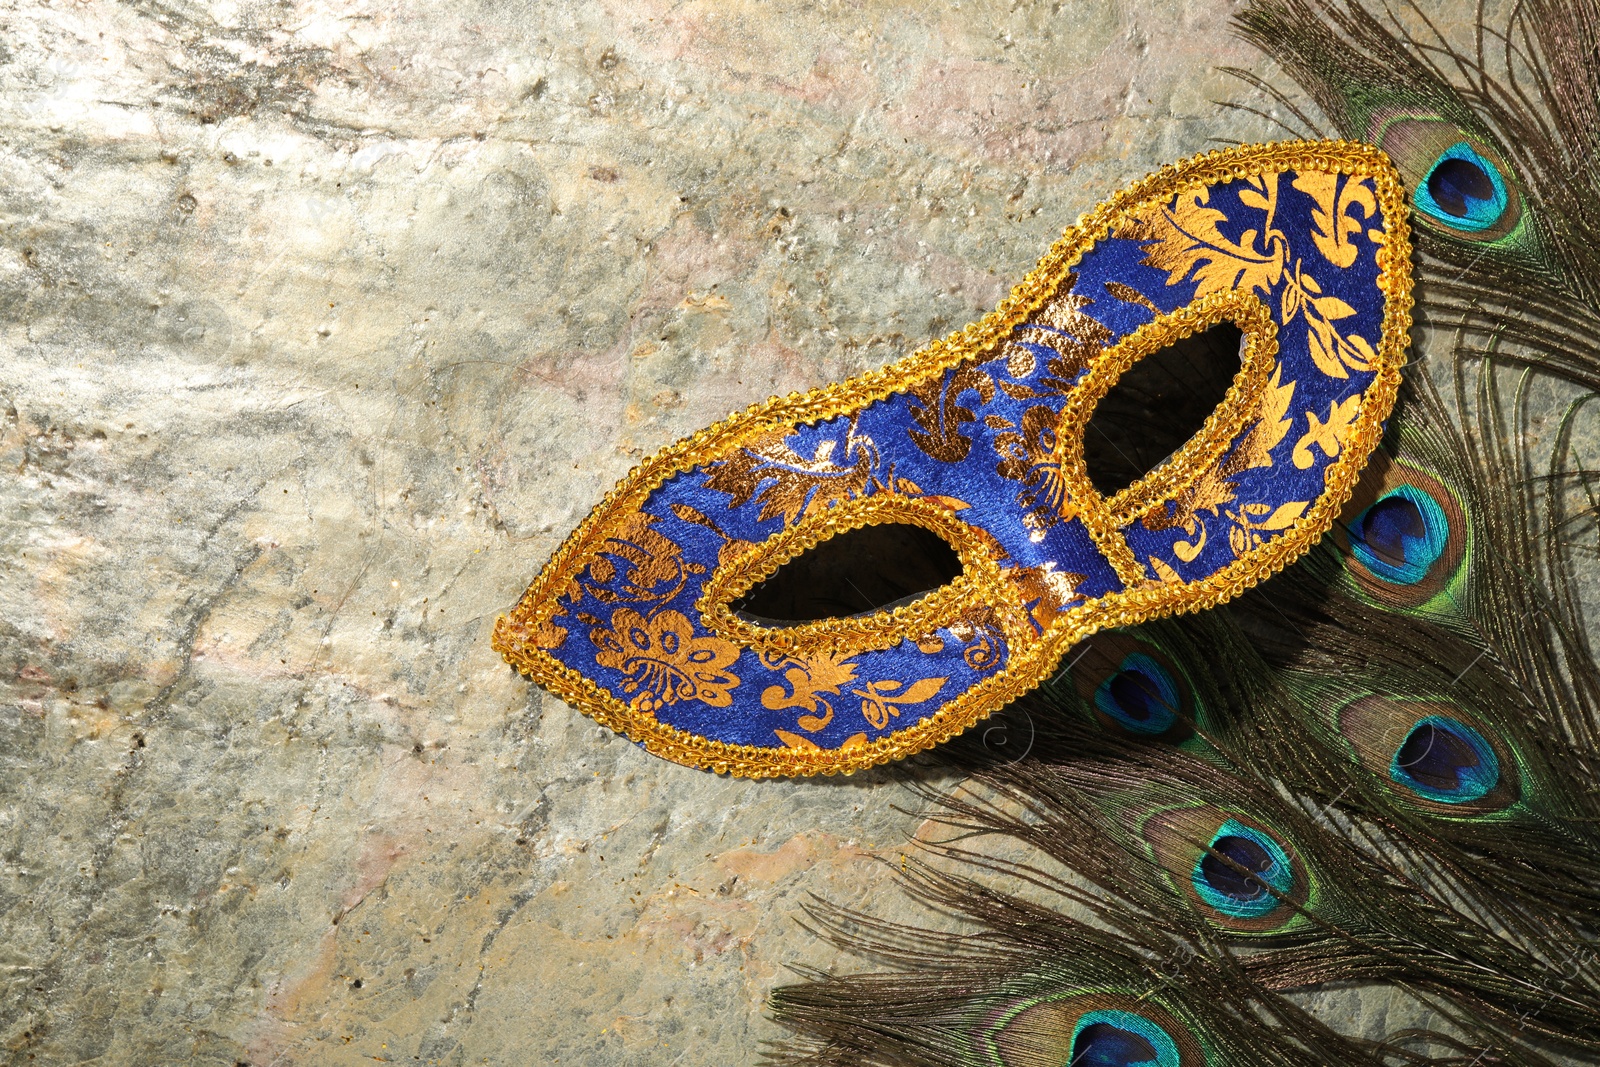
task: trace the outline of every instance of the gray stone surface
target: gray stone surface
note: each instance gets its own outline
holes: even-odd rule
[[[0,880],[0,1059],[39,1064],[720,1064],[748,1062],[777,1031],[762,1015],[763,996],[790,963],[836,960],[795,922],[808,892],[895,912],[889,869],[917,827],[895,772],[813,782],[734,782],[653,759],[512,674],[488,646],[489,629],[571,527],[639,457],[749,402],[874,367],[983,313],[1082,209],[1161,163],[1272,129],[1212,100],[1248,97],[1215,66],[1264,67],[1226,32],[1226,1],[880,3],[409,3],[402,0],[11,2],[0,23]]]

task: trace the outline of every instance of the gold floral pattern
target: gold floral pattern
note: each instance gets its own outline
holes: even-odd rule
[[[1024,342],[1045,347],[1055,353],[1046,360],[1045,373],[1030,383],[1001,381],[998,388],[1015,399],[1032,399],[1068,395],[1079,377],[1114,339],[1113,332],[1082,310],[1093,302],[1090,297],[1073,292],[1078,277],[1069,272],[1057,292],[1027,321],[1017,327],[1018,338],[1006,340],[998,349],[997,358],[1004,360],[1007,372],[1016,379],[1033,375],[1037,368],[1037,356]]]
[[[718,553],[718,567],[724,566],[732,559],[747,551],[751,547],[749,542],[739,538],[732,537],[718,524],[696,508],[676,501],[669,508],[679,520],[707,528],[723,541]]]
[[[552,650],[560,648],[565,642],[568,635],[567,629],[559,626],[550,620],[544,620],[532,630],[531,635],[532,642],[541,649]]]
[[[852,690],[852,694],[862,698],[861,711],[868,724],[877,730],[883,730],[888,724],[890,718],[900,716],[899,706],[923,703],[935,697],[948,681],[948,677],[932,677],[918,680],[908,685],[893,679],[882,680],[870,683],[862,689]]]
[[[1197,297],[1238,290],[1264,293],[1285,280],[1279,325],[1286,327],[1299,316],[1306,322],[1312,358],[1319,370],[1330,377],[1347,378],[1350,370],[1370,371],[1376,354],[1366,338],[1341,332],[1336,323],[1355,314],[1355,309],[1336,295],[1329,295],[1298,259],[1290,264],[1291,246],[1287,237],[1275,224],[1282,173],[1247,177],[1250,188],[1240,194],[1239,202],[1262,213],[1259,226],[1244,230],[1238,240],[1229,239],[1219,227],[1232,220],[1209,204],[1210,189],[1202,188],[1180,194],[1172,205],[1145,212],[1130,225],[1118,230],[1118,236],[1145,242],[1146,264],[1169,272],[1169,285],[1192,277],[1198,284]],[[1356,207],[1376,208],[1376,194],[1366,178],[1344,177],[1344,190],[1336,199],[1333,190],[1341,175],[1323,172],[1301,172],[1294,187],[1319,198],[1314,239],[1323,256],[1336,265],[1347,256],[1353,262],[1356,249],[1349,239],[1352,228],[1362,230],[1349,213]]]
[[[1358,256],[1358,248],[1349,237],[1362,231],[1366,220],[1374,219],[1379,212],[1374,190],[1364,181],[1345,180],[1341,185],[1339,175],[1323,171],[1307,171],[1298,173],[1292,187],[1314,197],[1319,205],[1312,211],[1313,241],[1328,261],[1341,269],[1352,267]],[[1352,209],[1358,207],[1362,209],[1362,220],[1355,219]],[[1374,231],[1372,238],[1376,243],[1382,240],[1382,231]]]
[[[802,515],[812,514],[836,500],[858,496],[871,482],[871,441],[852,432],[845,442],[843,464],[835,456],[838,444],[831,440],[820,442],[809,460],[797,454],[785,444],[786,433],[778,432],[736,451],[733,456],[713,465],[705,481],[707,487],[730,495],[732,507],[741,507],[753,498],[760,504],[760,517],[765,520],[781,515],[786,525],[793,525]]]
[[[765,653],[761,655],[762,664],[772,670],[783,670],[788,689],[781,685],[770,686],[761,694],[762,705],[769,710],[805,709],[796,721],[799,728],[813,734],[822,730],[834,720],[834,709],[827,696],[840,696],[843,686],[855,680],[859,668],[850,655],[825,652],[810,656],[788,656]],[[900,681],[892,679],[868,682],[862,688],[850,690],[851,695],[862,699],[861,711],[869,726],[878,730],[885,728],[890,718],[899,716],[898,705],[920,704],[936,695],[948,678],[923,678],[906,687]],[[778,730],[779,737],[793,747],[801,737]]]
[[[1221,471],[1224,477],[1230,477],[1248,470],[1273,466],[1272,453],[1287,434],[1293,423],[1288,413],[1294,395],[1295,381],[1281,382],[1282,368],[1280,364],[1275,368],[1264,392],[1256,419],[1245,439],[1223,465]]]
[[[626,517],[606,540],[586,569],[581,582],[586,592],[604,602],[661,602],[680,592],[690,575],[704,569],[695,564],[685,565],[678,545],[654,529],[655,517],[637,512]],[[566,595],[570,598],[576,595],[577,587],[571,587]]]
[[[988,607],[975,607],[950,627],[951,634],[963,644],[963,660],[970,669],[977,672],[986,672],[998,666],[1006,650],[1005,627],[993,609]]]
[[[841,687],[855,679],[858,668],[847,653],[823,652],[807,657],[782,655],[765,652],[759,657],[768,670],[783,670],[783,676],[789,687],[774,685],[767,687],[761,695],[761,705],[771,711],[798,707],[804,711],[797,719],[797,725],[806,731],[816,732],[826,727],[833,719],[834,710],[826,695],[840,696]]]
[[[1170,512],[1163,506],[1143,516],[1142,525],[1151,532],[1180,527],[1189,539],[1176,541],[1173,547],[1174,555],[1182,562],[1194,561],[1205,546],[1208,535],[1201,512],[1217,516],[1222,506],[1236,500],[1237,487],[1233,479],[1247,470],[1273,466],[1272,452],[1288,433],[1293,421],[1287,414],[1294,394],[1295,382],[1281,383],[1281,365],[1276,368],[1263,393],[1258,415],[1244,439],[1222,463],[1206,469],[1199,478],[1174,498]],[[1234,539],[1230,533],[1230,544],[1260,543]],[[1172,580],[1158,570],[1158,579]]]
[[[1041,565],[1005,568],[1001,573],[1015,588],[1020,599],[1027,605],[1030,615],[1041,629],[1045,627],[1068,606],[1083,599],[1077,588],[1087,580],[1085,575],[1059,570],[1055,562],[1051,561]]]
[[[951,372],[907,391],[918,402],[909,407],[911,418],[920,429],[909,431],[909,437],[921,450],[934,459],[949,463],[958,462],[968,456],[972,443],[960,430],[962,425],[975,421],[976,417],[971,409],[958,403],[961,393],[973,391],[985,402],[994,396],[994,385],[990,377],[969,362]]]
[[[1330,409],[1325,421],[1311,411],[1305,412],[1309,426],[1308,430],[1297,442],[1292,452],[1292,461],[1298,469],[1309,469],[1316,460],[1310,450],[1313,445],[1321,449],[1325,456],[1331,459],[1337,456],[1352,434],[1360,408],[1360,395],[1341,401],[1330,401]]]
[[[849,736],[834,749],[825,749],[807,737],[780,729],[775,729],[774,733],[781,743],[789,749],[817,754],[811,758],[824,758],[822,754],[836,751],[847,752],[859,749],[867,745],[867,734],[863,731]]]
[[[1310,501],[1292,501],[1277,506],[1256,502],[1244,504],[1237,512],[1230,512],[1226,515],[1234,524],[1229,531],[1230,545],[1237,559],[1264,542],[1263,532],[1277,532],[1289,529],[1305,513]]]
[[[1000,460],[995,469],[1002,477],[1022,483],[1026,487],[1015,496],[1024,513],[1024,521],[1033,531],[1033,538],[1037,541],[1053,525],[1073,516],[1057,457],[1057,427],[1060,417],[1055,409],[1045,404],[1028,407],[1017,426],[1001,416],[990,416],[986,421],[989,428],[1002,431],[994,435],[993,446]]]
[[[1110,295],[1123,302],[1137,305],[1143,307],[1153,315],[1161,315],[1160,309],[1145,295],[1132,287],[1122,283],[1113,281],[1105,282],[1105,288]]]
[[[741,683],[739,677],[725,670],[739,658],[739,648],[716,636],[697,636],[690,620],[680,612],[664,609],[648,619],[629,607],[614,611],[609,627],[593,630],[589,638],[597,648],[596,663],[624,674],[623,691],[634,695],[630,706],[647,713],[682,700],[697,700],[715,707],[727,707],[732,700],[730,691]]]

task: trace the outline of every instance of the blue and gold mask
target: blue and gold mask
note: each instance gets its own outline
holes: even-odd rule
[[[1287,565],[1326,532],[1350,494],[1394,401],[1411,319],[1408,210],[1396,171],[1379,150],[1348,142],[1289,142],[1216,152],[1167,168],[1109,199],[1068,230],[1008,298],[982,320],[879,371],[749,408],[658,453],[631,472],[556,553],[494,634],[494,648],[541,685],[659,756],[748,777],[846,772],[921,751],[955,735],[1050,677],[1069,647],[1098,630],[1219,604]],[[1145,476],[1113,494],[1096,490],[1085,461],[1084,433],[1099,401],[1135,363],[1185,338],[1230,321],[1244,338],[1231,387],[1197,433]],[[743,609],[753,589],[827,540],[881,524],[910,525],[944,540],[959,560],[959,573],[930,593],[868,612],[780,623]]]

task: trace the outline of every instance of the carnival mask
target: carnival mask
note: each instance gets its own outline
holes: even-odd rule
[[[849,771],[921,751],[955,735],[1052,676],[1069,648],[1095,631],[1221,603],[1289,564],[1327,531],[1352,491],[1396,396],[1411,317],[1407,206],[1395,169],[1378,149],[1333,140],[1250,146],[1195,158],[1146,178],[1079,219],[1000,306],[980,321],[885,368],[806,393],[770,399],[667,448],[633,470],[566,541],[494,632],[494,648],[541,685],[656,754],[683,763],[752,777]],[[1099,402],[1138,361],[1225,322],[1242,338],[1230,387],[1198,432],[1132,484],[1111,493],[1096,487],[1085,457],[1085,432]],[[897,526],[912,547],[932,535],[948,546],[953,576],[935,589],[869,610],[777,620],[760,609],[760,588],[865,527]],[[853,599],[827,585],[852,579],[815,566],[808,572],[813,602]]]

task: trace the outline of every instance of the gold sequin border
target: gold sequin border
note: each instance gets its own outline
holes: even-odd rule
[[[1283,141],[1218,150],[1168,165],[1110,197],[1071,226],[993,312],[977,322],[883,368],[802,394],[770,398],[656,453],[624,477],[557,550],[509,615],[497,619],[491,645],[529,678],[610,729],[629,737],[656,755],[683,764],[749,778],[849,773],[921,752],[955,736],[1044,682],[1064,651],[1090,633],[1177,612],[1203,610],[1230,599],[1287,566],[1328,529],[1350,496],[1396,397],[1411,324],[1411,244],[1406,197],[1397,170],[1380,149],[1356,141]],[[926,719],[870,742],[834,750],[735,745],[678,730],[623,702],[527,638],[556,613],[557,597],[574,583],[578,564],[667,479],[779,428],[831,418],[892,394],[992,348],[1045,301],[1086,251],[1132,220],[1137,209],[1152,200],[1167,200],[1188,188],[1217,184],[1259,174],[1304,169],[1373,178],[1388,233],[1377,253],[1385,305],[1373,383],[1368,388],[1342,455],[1326,468],[1324,492],[1291,527],[1253,554],[1206,578],[1178,586],[1148,585],[1113,593],[1060,617],[1036,643]]]

